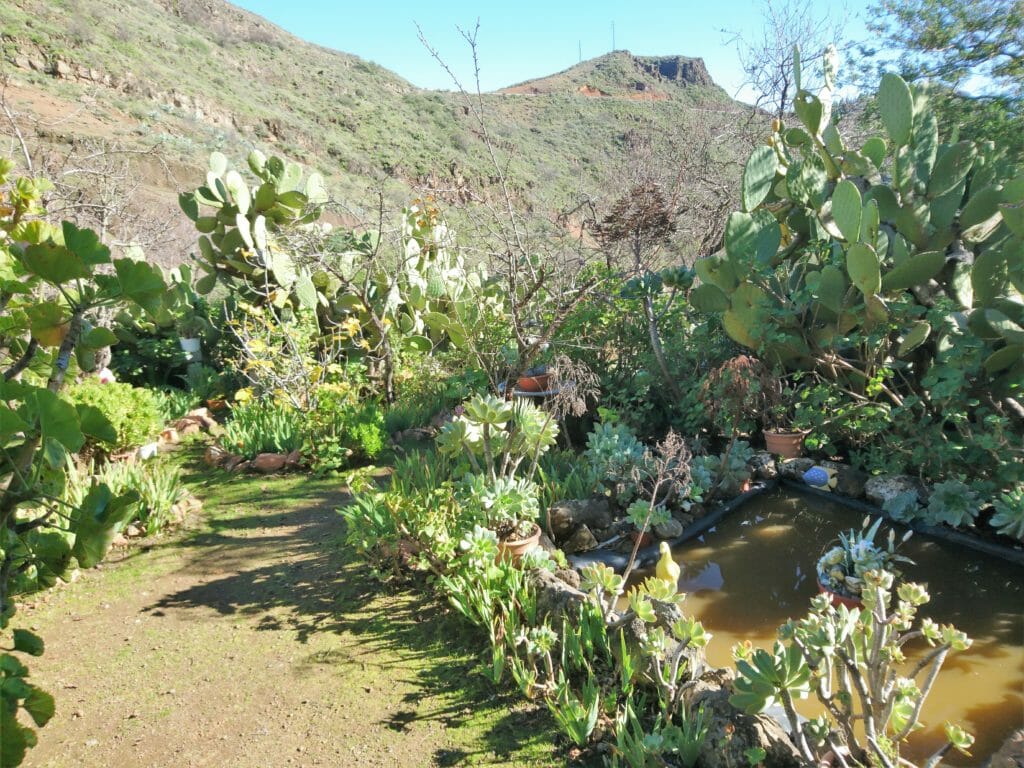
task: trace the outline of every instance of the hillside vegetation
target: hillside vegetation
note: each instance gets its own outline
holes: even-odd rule
[[[5,98],[24,120],[35,114],[43,120],[42,137],[52,145],[68,145],[89,137],[136,148],[157,146],[174,175],[150,174],[149,185],[170,192],[185,187],[212,149],[238,158],[253,147],[295,159],[324,173],[335,196],[357,210],[372,205],[378,189],[394,204],[431,189],[448,203],[468,200],[492,180],[495,172],[464,94],[421,90],[379,65],[304,42],[259,17],[219,0],[18,0],[0,7],[5,74],[12,82]],[[710,80],[701,60],[679,57],[641,58],[619,50],[548,78],[483,96],[480,100],[498,150],[511,157],[508,172],[512,188],[528,210],[555,211],[576,193],[622,193],[614,184],[638,137],[679,138],[699,132],[713,135],[736,121],[737,106]],[[735,159],[743,149],[724,142],[714,147],[723,173],[738,176]]]

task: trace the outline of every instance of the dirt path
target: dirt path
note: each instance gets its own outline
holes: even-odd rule
[[[17,622],[37,629],[47,641],[46,655],[32,663],[33,677],[56,696],[58,711],[26,763],[33,766],[145,766],[149,767],[551,765],[561,762],[552,754],[546,716],[501,697],[476,673],[478,637],[464,642],[465,626],[412,593],[388,594],[344,545],[342,521],[334,510],[346,500],[336,481],[218,479],[195,491],[207,503],[202,520],[176,539],[134,550],[24,608]]]

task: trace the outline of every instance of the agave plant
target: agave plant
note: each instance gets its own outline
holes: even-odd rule
[[[896,553],[897,545],[895,531],[890,529],[885,546],[877,545],[874,540],[882,522],[881,517],[869,526],[871,517],[866,517],[860,531],[849,530],[839,535],[838,542],[823,553],[817,562],[816,570],[819,583],[829,591],[852,598],[860,598],[864,585],[864,575],[870,571],[886,571],[898,574],[894,567],[898,563],[913,564],[913,561]],[[909,530],[898,543],[903,544],[913,533]]]

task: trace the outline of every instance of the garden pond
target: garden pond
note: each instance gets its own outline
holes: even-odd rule
[[[927,729],[913,736],[902,754],[912,760],[923,760],[943,742],[942,724],[947,720],[960,723],[977,737],[970,757],[950,752],[943,761],[951,765],[978,765],[999,748],[1012,731],[1024,725],[1024,571],[1018,565],[924,536],[913,536],[899,551],[916,563],[904,567],[904,578],[925,584],[932,598],[920,613],[940,623],[952,623],[974,640],[970,650],[949,655],[921,715]],[[752,499],[700,537],[678,547],[673,554],[682,567],[680,586],[688,595],[683,611],[701,620],[714,637],[708,648],[708,661],[715,666],[732,666],[731,647],[745,640],[762,647],[771,647],[777,627],[788,619],[806,614],[812,597],[818,592],[814,566],[820,554],[843,530],[859,528],[864,516],[835,502],[779,490]],[[803,715],[817,715],[810,699],[797,706]]]

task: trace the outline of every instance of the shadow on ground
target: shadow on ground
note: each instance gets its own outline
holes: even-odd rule
[[[210,579],[166,596],[145,610],[156,616],[171,611],[214,611],[220,615],[250,617],[258,630],[292,631],[297,642],[307,644],[316,632],[350,636],[353,641],[338,645],[337,651],[310,653],[299,666],[358,664],[374,666],[376,655],[384,651],[403,660],[399,668],[382,669],[390,680],[401,679],[415,689],[402,700],[409,708],[392,714],[384,725],[401,733],[417,722],[437,721],[450,730],[471,723],[489,722],[476,752],[458,748],[438,750],[433,759],[437,765],[479,764],[491,754],[501,762],[517,763],[516,755],[526,748],[533,755],[557,738],[548,711],[539,705],[525,705],[518,694],[499,691],[478,672],[486,641],[477,630],[443,608],[420,584],[418,588],[395,588],[381,583],[345,541],[344,521],[336,510],[352,500],[337,479],[319,480],[306,477],[250,478],[210,473],[193,465],[187,480],[205,502],[207,525],[175,544],[188,550],[186,568]]]

